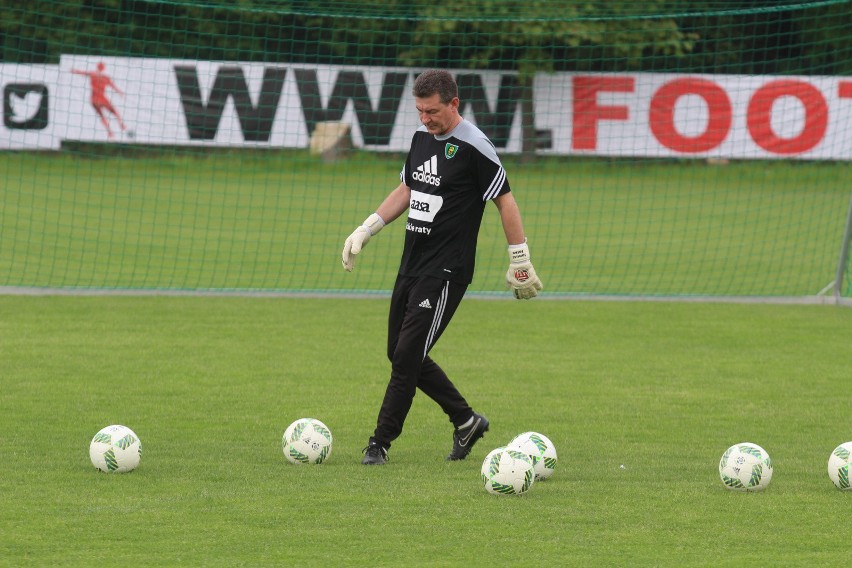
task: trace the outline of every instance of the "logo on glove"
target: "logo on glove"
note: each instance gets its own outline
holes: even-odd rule
[[[514,277],[518,282],[524,282],[528,280],[530,276],[526,269],[516,269],[514,272]]]

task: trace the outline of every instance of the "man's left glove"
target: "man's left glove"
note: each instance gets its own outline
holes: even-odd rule
[[[527,243],[526,242],[516,245],[509,245],[508,250],[510,261],[510,265],[506,275],[506,281],[507,287],[511,288],[516,299],[529,299],[535,297],[543,287],[541,281],[536,274],[530,260],[530,255]]]
[[[342,263],[345,270],[350,272],[354,269],[355,256],[359,254],[371,237],[377,233],[384,227],[385,223],[378,214],[373,213],[358,227],[353,232],[346,240],[342,254]]]

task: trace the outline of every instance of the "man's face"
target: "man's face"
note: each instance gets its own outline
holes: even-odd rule
[[[454,98],[447,104],[441,102],[439,94],[435,94],[427,98],[415,97],[416,107],[418,111],[420,120],[430,133],[434,135],[441,136],[452,130],[460,122],[460,117],[458,113],[459,101],[458,97]]]

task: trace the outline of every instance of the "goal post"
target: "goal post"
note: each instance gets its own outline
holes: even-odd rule
[[[477,125],[494,144],[521,210],[533,260],[545,286],[543,297],[734,299],[848,303],[852,297],[849,184],[852,141],[852,0],[777,2],[587,2],[458,0],[452,3],[350,0],[205,2],[138,0],[27,2],[0,0],[0,173],[0,289],[121,293],[388,294],[396,274],[406,225],[404,215],[369,243],[352,274],[344,272],[339,259],[344,239],[396,185],[418,118],[410,90],[418,73],[433,66],[450,70],[458,82],[462,116]],[[505,239],[495,208],[486,203],[471,294],[504,296]]]
[[[850,269],[850,242],[852,242],[852,194],[850,194],[849,206],[840,251],[836,275],[834,283],[834,296],[837,303],[849,302],[852,295],[852,282],[848,277]]]

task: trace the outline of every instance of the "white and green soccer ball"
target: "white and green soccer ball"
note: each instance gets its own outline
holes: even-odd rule
[[[533,462],[534,466],[535,478],[537,481],[547,479],[553,474],[557,464],[557,453],[554,445],[548,437],[540,433],[531,431],[519,434],[508,443],[507,448],[519,450],[528,455]]]
[[[321,464],[328,460],[331,454],[333,438],[330,429],[320,420],[312,418],[301,418],[290,424],[283,434],[282,445],[283,452],[287,460],[294,464]]]
[[[101,471],[113,473],[122,473],[132,471],[140,464],[142,452],[141,440],[130,428],[120,425],[110,425],[100,430],[93,438],[90,444],[90,458],[93,465]]]
[[[852,441],[841,444],[829,455],[828,464],[828,474],[831,480],[838,489],[845,490],[850,490],[850,463],[852,463]]]
[[[721,480],[727,489],[743,492],[755,492],[764,490],[770,483],[773,473],[773,466],[769,455],[763,448],[756,444],[744,442],[732,446],[725,451],[719,463],[719,472]]]
[[[484,460],[481,469],[481,480],[485,488],[489,493],[507,495],[518,495],[526,493],[532,486],[535,480],[534,465],[531,458],[522,451],[505,447],[498,447],[490,452]]]

